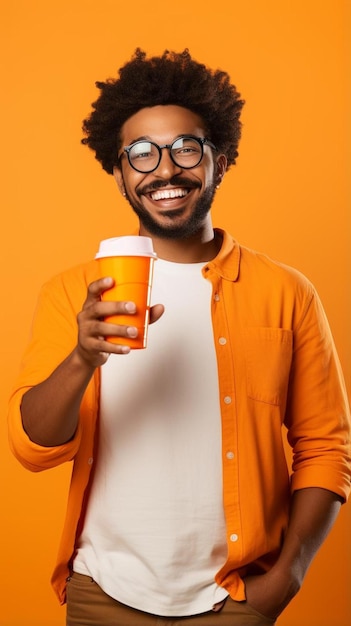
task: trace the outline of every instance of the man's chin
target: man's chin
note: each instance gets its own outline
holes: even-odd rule
[[[190,225],[188,221],[180,220],[175,220],[171,223],[166,223],[166,221],[161,223],[154,220],[144,219],[139,216],[139,219],[144,229],[152,235],[166,239],[184,239],[190,237],[197,232],[200,227],[200,224],[192,224]]]
[[[184,215],[185,207],[181,207],[163,212],[160,218],[156,219],[148,212],[142,204],[131,202],[131,199],[127,196],[129,202],[144,229],[152,235],[160,238],[169,239],[186,239],[191,237],[201,230],[210,210],[215,191],[214,185],[208,188],[203,196],[197,203],[193,209],[191,215]]]

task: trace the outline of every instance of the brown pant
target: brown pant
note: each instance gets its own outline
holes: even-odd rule
[[[101,588],[89,577],[74,572],[67,582],[67,619],[66,626],[203,626],[270,626],[274,625],[274,620],[265,617],[258,612],[245,602],[235,602],[229,596],[220,612],[211,611],[188,617],[162,617],[136,610],[118,602],[103,592]]]

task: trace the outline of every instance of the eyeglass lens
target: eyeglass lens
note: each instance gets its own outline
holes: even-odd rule
[[[181,137],[174,141],[170,147],[170,154],[172,159],[175,164],[185,169],[193,168],[199,164],[202,158],[203,152],[202,142],[196,138],[190,137]],[[133,144],[128,151],[128,156],[131,166],[138,171],[146,173],[152,171],[157,168],[161,158],[161,148],[153,142],[141,140]]]

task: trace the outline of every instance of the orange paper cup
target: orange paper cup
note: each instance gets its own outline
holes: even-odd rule
[[[132,236],[130,237],[122,237],[105,240],[100,243],[99,251],[96,257],[99,263],[102,277],[111,276],[115,282],[114,286],[103,293],[101,297],[103,301],[133,301],[136,305],[136,313],[132,315],[119,315],[106,317],[105,321],[119,325],[136,326],[139,334],[136,338],[109,336],[105,338],[110,342],[122,345],[127,345],[133,349],[141,349],[146,347],[151,299],[151,292],[154,262],[156,257],[152,247],[152,241],[149,237]]]

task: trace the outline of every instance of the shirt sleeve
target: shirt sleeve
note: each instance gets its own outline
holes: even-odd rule
[[[21,410],[22,396],[32,387],[45,380],[68,355],[76,345],[77,337],[77,327],[76,316],[83,304],[86,295],[86,284],[84,280],[68,280],[62,275],[53,279],[43,287],[40,293],[33,321],[30,341],[23,358],[19,375],[10,399],[8,419],[10,447],[17,459],[29,470],[38,471],[49,468],[72,459],[75,455],[79,447],[81,436],[81,428],[79,425],[73,440],[63,445],[52,447],[44,447],[32,442],[22,427]],[[73,287],[74,298],[69,296],[69,286]],[[52,403],[56,402],[53,396]]]
[[[346,500],[350,490],[351,451],[350,438],[350,414],[344,380],[329,325],[318,295],[315,291],[307,308],[294,333],[293,355],[285,423],[288,429],[288,440],[292,448],[293,455],[292,472],[292,490],[310,487],[319,487],[335,492]]]

